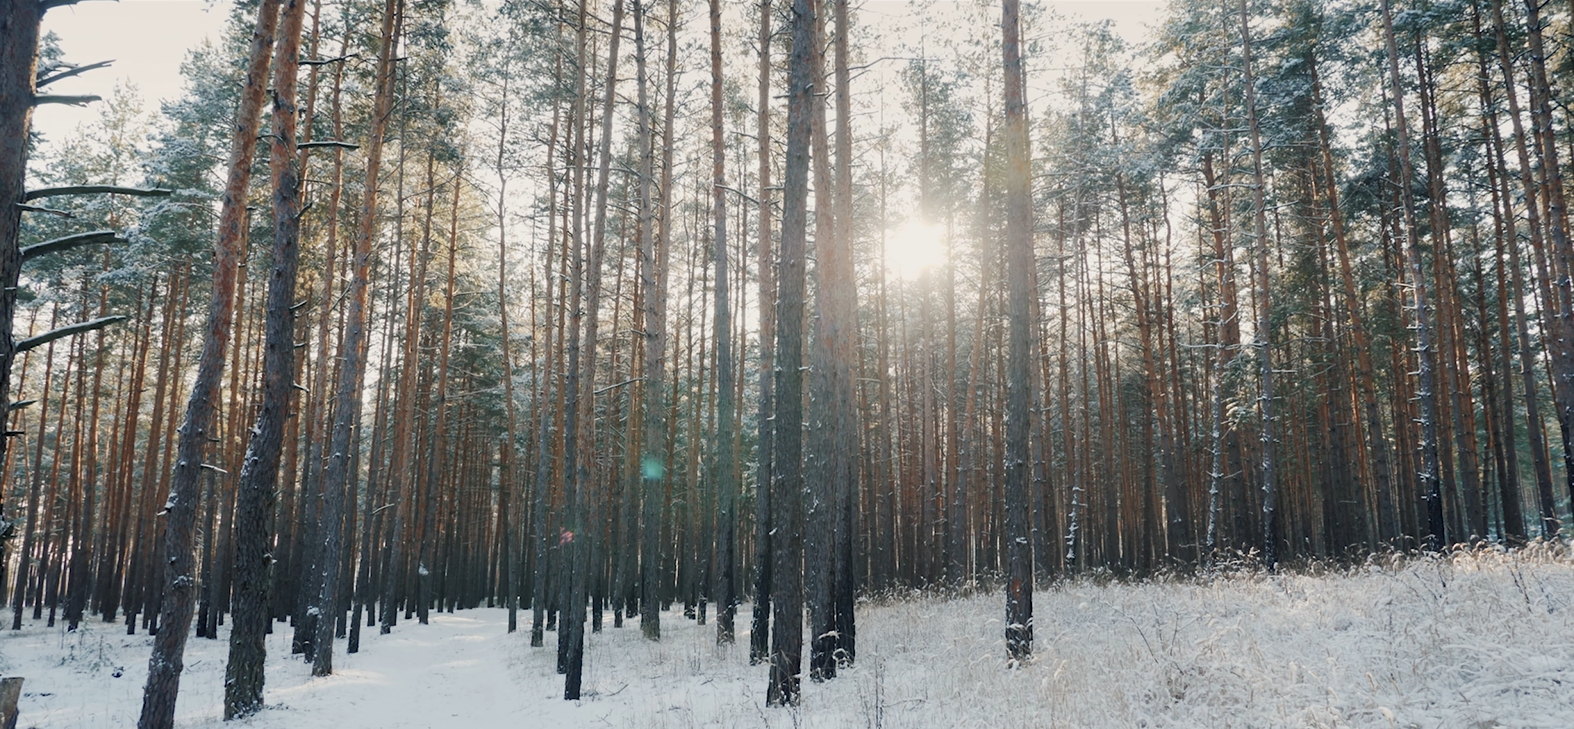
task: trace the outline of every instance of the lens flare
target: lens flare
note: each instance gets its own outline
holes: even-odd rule
[[[926,223],[916,219],[908,222],[888,235],[886,242],[886,264],[889,273],[905,280],[916,279],[928,270],[944,265],[947,261],[946,231],[944,226]]]

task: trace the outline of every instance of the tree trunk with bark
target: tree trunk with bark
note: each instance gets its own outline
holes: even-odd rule
[[[1399,168],[1399,194],[1406,238],[1406,263],[1409,269],[1416,329],[1418,366],[1416,395],[1420,405],[1420,463],[1418,491],[1425,505],[1427,522],[1424,547],[1433,550],[1440,549],[1446,541],[1440,479],[1437,430],[1437,406],[1432,339],[1432,317],[1420,244],[1420,236],[1410,184],[1413,177],[1408,126],[1404,106],[1403,84],[1399,69],[1398,55],[1389,0],[1382,0],[1383,27],[1388,56],[1388,74],[1393,96],[1396,142],[1395,153]]]
[[[1006,558],[1006,638],[1008,657],[1013,661],[1026,661],[1033,652],[1033,618],[1032,614],[1033,558],[1029,529],[1028,474],[1030,413],[1030,328],[1029,315],[1031,292],[1030,275],[1034,263],[1028,131],[1024,74],[1021,53],[1019,0],[1002,0],[1002,45],[1005,119],[1003,133],[1007,161],[1002,182],[1006,207],[1005,251],[1007,256],[1008,338],[1005,415],[1007,428],[1004,461],[1004,486]]]
[[[365,366],[367,304],[372,243],[377,231],[379,179],[386,126],[392,111],[395,71],[393,52],[398,41],[404,6],[402,0],[386,0],[381,24],[372,125],[368,135],[367,161],[359,224],[350,261],[351,278],[347,283],[344,335],[339,348],[339,376],[335,391],[334,420],[323,484],[323,500],[319,520],[321,525],[320,582],[315,587],[310,609],[316,617],[312,670],[314,676],[331,675],[335,617],[338,613],[339,579],[343,567],[340,556],[346,493],[352,474],[352,435],[360,413],[362,383]]]
[[[278,0],[261,0],[251,43],[246,75],[235,119],[227,179],[220,211],[211,296],[201,355],[180,435],[178,452],[165,509],[163,619],[151,653],[138,729],[171,729],[196,593],[192,548],[198,496],[198,478],[204,469],[224,365],[234,317],[234,292],[238,264],[244,252],[247,191],[278,15]],[[10,319],[6,312],[0,312],[0,319]]]
[[[645,8],[637,2],[635,13],[639,144],[640,166],[638,190],[639,232],[639,263],[644,305],[643,318],[643,397],[639,470],[643,511],[641,530],[641,632],[648,640],[661,640],[660,601],[657,593],[661,560],[662,508],[667,486],[666,457],[663,439],[658,435],[666,430],[663,423],[666,355],[666,315],[662,273],[657,270],[658,257],[652,200],[654,157],[651,113],[648,99],[644,28]]]
[[[758,251],[759,321],[759,405],[756,421],[759,444],[756,471],[753,603],[750,644],[750,665],[768,659],[773,555],[771,482],[774,465],[774,378],[776,303],[775,264],[772,254],[772,207],[770,203],[771,178],[770,89],[772,26],[771,0],[761,0],[758,42],[759,62],[756,123],[759,197]]]
[[[722,645],[734,643],[734,618],[737,600],[736,591],[735,537],[737,489],[737,470],[733,442],[735,402],[729,258],[728,253],[723,102],[720,0],[709,0],[710,25],[713,237],[713,255],[715,275],[715,304],[714,329],[717,381],[717,411],[715,449],[715,485],[718,495],[714,594],[717,601],[717,642]]]
[[[1254,220],[1254,245],[1257,319],[1254,337],[1259,359],[1261,393],[1259,400],[1260,433],[1259,442],[1262,533],[1261,542],[1264,563],[1270,571],[1276,569],[1279,543],[1278,498],[1274,393],[1271,280],[1268,247],[1266,185],[1260,124],[1256,102],[1249,14],[1246,0],[1239,0],[1240,28],[1244,58],[1243,75],[1244,102],[1248,120],[1253,170]]]
[[[783,188],[783,215],[779,275],[776,300],[777,308],[773,466],[771,490],[773,623],[767,703],[774,705],[797,705],[799,698],[803,629],[804,481],[802,467],[804,301],[809,161],[813,120],[812,83],[820,58],[815,31],[817,8],[814,0],[792,0],[792,49],[788,80],[788,132]]]
[[[270,163],[273,191],[274,243],[266,306],[265,347],[261,406],[240,474],[235,533],[236,546],[234,612],[225,680],[225,720],[248,716],[262,709],[266,652],[265,635],[269,624],[270,527],[294,373],[294,297],[298,265],[300,218],[300,171],[296,154],[298,64],[306,0],[285,0],[281,15],[274,76]]]
[[[565,481],[573,483],[564,504],[570,535],[566,543],[567,597],[559,631],[560,654],[564,662],[566,700],[577,700],[580,694],[582,671],[584,626],[592,564],[592,533],[588,518],[593,474],[592,459],[595,453],[594,395],[596,350],[598,341],[602,271],[605,248],[607,210],[611,161],[612,125],[624,0],[615,0],[602,106],[594,224],[582,271],[582,310],[583,334],[576,349],[577,363],[571,358],[570,368],[575,372],[569,388],[577,391],[571,409],[577,411],[576,419],[571,427],[574,453],[570,468],[565,468]],[[643,9],[636,6],[636,15],[643,15]]]

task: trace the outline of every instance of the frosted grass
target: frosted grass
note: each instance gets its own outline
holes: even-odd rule
[[[712,634],[685,621],[660,646],[610,637],[592,641],[589,706],[614,703],[637,683],[668,685],[667,690],[613,725],[669,729],[689,727],[1399,727],[1574,727],[1574,566],[1565,549],[1537,546],[1511,553],[1489,549],[1373,563],[1353,569],[1272,575],[1246,571],[1129,584],[1088,579],[1062,582],[1035,594],[1036,654],[1032,664],[1013,670],[1005,665],[1002,598],[994,592],[956,599],[926,596],[861,607],[858,663],[831,683],[804,683],[804,702],[797,711],[763,708],[764,667],[747,667],[745,643],[729,651],[708,646]]]

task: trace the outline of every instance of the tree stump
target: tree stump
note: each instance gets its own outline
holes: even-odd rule
[[[18,716],[18,703],[24,678],[20,677],[7,677],[0,680],[0,729],[15,729]]]

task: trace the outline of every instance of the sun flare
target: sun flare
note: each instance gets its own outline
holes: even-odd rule
[[[916,279],[928,270],[945,264],[947,259],[946,231],[944,226],[927,223],[914,219],[895,230],[887,237],[885,258],[888,272],[905,280]]]

